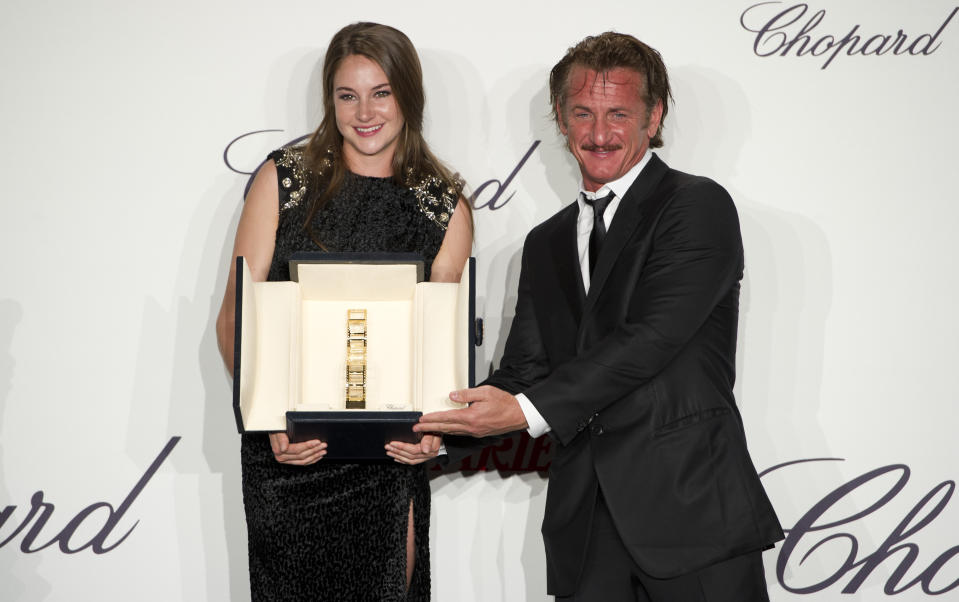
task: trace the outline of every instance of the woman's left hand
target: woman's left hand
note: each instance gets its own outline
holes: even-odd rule
[[[442,443],[442,435],[424,434],[423,438],[417,443],[408,443],[397,441],[391,442],[385,446],[388,455],[398,462],[410,465],[415,465],[436,457]]]

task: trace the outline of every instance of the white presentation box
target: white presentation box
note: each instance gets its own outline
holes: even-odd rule
[[[415,442],[420,436],[411,429],[423,413],[464,407],[448,399],[449,391],[471,387],[475,383],[474,362],[477,333],[475,315],[475,260],[470,257],[459,284],[423,282],[423,260],[415,254],[299,253],[290,262],[291,282],[254,282],[244,258],[237,256],[234,367],[234,408],[239,432],[286,431],[293,443],[318,438],[328,443],[327,459],[387,459],[383,445],[390,441]],[[365,409],[347,409],[348,310],[365,309]]]

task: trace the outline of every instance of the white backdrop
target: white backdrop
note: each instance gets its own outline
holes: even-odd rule
[[[763,479],[791,540],[765,555],[772,600],[884,600],[959,599],[959,521],[954,489],[957,470],[959,323],[957,316],[955,141],[959,136],[959,21],[952,0],[782,3],[683,1],[677,2],[363,2],[359,9],[316,2],[55,2],[8,0],[0,8],[0,170],[0,598],[6,600],[247,600],[246,541],[230,384],[216,350],[213,329],[247,177],[227,168],[223,149],[248,131],[275,129],[236,141],[226,158],[239,171],[252,171],[268,151],[314,128],[320,107],[317,71],[330,36],[346,22],[375,19],[406,31],[421,52],[428,94],[428,140],[475,188],[494,178],[503,186],[495,210],[477,209],[475,254],[479,262],[479,308],[488,328],[477,373],[499,359],[514,300],[520,248],[526,231],[574,198],[578,174],[548,118],[546,73],[572,42],[611,28],[634,34],[663,52],[677,97],[668,117],[663,158],[673,167],[710,176],[729,188],[740,211],[746,250],[737,392],[757,469],[824,457],[774,470]],[[443,475],[433,480],[433,599],[547,601],[540,526],[547,482],[541,475]],[[486,185],[476,202],[487,205],[499,186]],[[793,6],[767,33],[752,31]],[[859,38],[834,48],[856,25]]]

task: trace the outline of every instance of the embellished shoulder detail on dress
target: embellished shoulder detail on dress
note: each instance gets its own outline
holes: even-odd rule
[[[280,195],[280,211],[287,210],[298,205],[307,195],[307,185],[306,169],[303,163],[304,155],[302,147],[285,147],[270,153],[269,158],[273,160],[277,167],[277,172]]]
[[[409,188],[415,195],[421,212],[443,230],[447,229],[449,221],[453,214],[464,183],[457,173],[454,177],[454,181],[450,182],[432,174],[423,176],[417,181],[409,182],[412,178],[407,179]]]

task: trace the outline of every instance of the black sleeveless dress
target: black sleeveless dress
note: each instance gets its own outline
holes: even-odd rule
[[[247,518],[251,591],[253,601],[430,601],[429,548],[430,487],[424,466],[404,466],[392,461],[351,464],[322,460],[307,467],[283,465],[274,459],[267,434],[244,434],[241,447],[244,504]],[[430,176],[409,187],[401,187],[388,178],[374,178],[349,174],[340,191],[314,218],[315,237],[331,251],[374,252],[417,252],[426,259],[426,276],[440,247],[458,196],[458,188]],[[270,281],[289,280],[288,259],[293,252],[320,250],[302,226],[307,209],[308,178],[303,166],[301,149],[281,149],[270,154],[277,167],[280,208],[275,250],[268,277]],[[406,545],[410,502],[414,507],[415,570],[408,593],[406,587]]]

